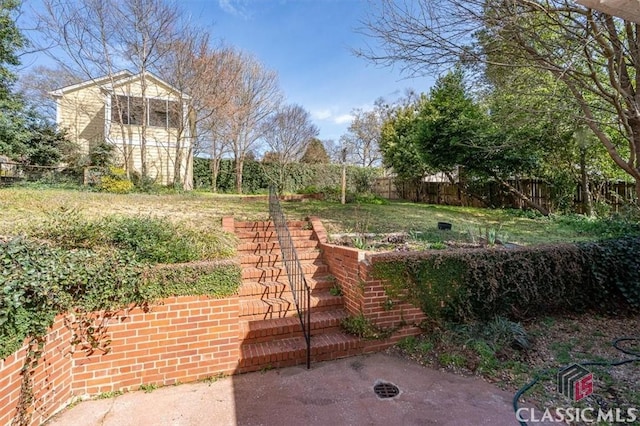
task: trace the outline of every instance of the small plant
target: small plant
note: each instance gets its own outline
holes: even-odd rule
[[[330,294],[333,296],[342,296],[342,290],[339,284],[335,283],[329,290]]]
[[[125,393],[121,390],[115,390],[117,391],[104,392],[99,394],[96,398],[99,399],[109,399],[114,398],[118,396],[122,395]]]
[[[383,302],[383,309],[386,311],[390,311],[393,309],[394,305],[394,303],[392,299],[388,298]]]
[[[417,351],[423,354],[426,354],[434,350],[434,344],[431,342],[426,340],[421,342],[417,345]]]
[[[418,344],[418,339],[414,336],[409,336],[405,338],[404,338],[398,342],[397,346],[401,349],[409,353],[413,353],[415,351]]]
[[[141,390],[145,392],[146,393],[150,393],[157,389],[158,387],[158,385],[154,384],[142,384],[141,386],[140,384],[139,390]]]
[[[530,344],[529,339],[526,331],[521,323],[511,321],[501,316],[497,316],[483,327],[484,336],[490,340],[496,347],[505,346],[514,347],[520,349],[530,349]]]
[[[263,374],[264,374],[269,371],[273,369],[274,368],[272,364],[271,365],[270,363],[265,366],[261,368],[260,372]]]
[[[352,242],[354,247],[360,250],[366,250],[368,249],[368,245],[366,241],[366,237],[353,237]]]
[[[476,244],[478,239],[476,233],[473,228],[469,227],[470,228],[467,228],[465,233],[466,233],[468,241],[473,244]]]
[[[209,384],[212,384],[226,377],[227,376],[223,373],[219,373],[213,376],[209,376],[203,379],[202,378],[202,382]]]
[[[441,365],[451,367],[459,367],[457,368],[463,367],[466,363],[466,358],[464,355],[452,353],[447,353],[445,352],[440,355],[438,359]]]
[[[486,229],[486,240],[488,245],[493,246],[496,244],[497,231],[495,228],[491,227]]]
[[[478,355],[480,359],[480,364],[478,367],[479,371],[482,372],[492,374],[498,368],[500,363],[496,356],[494,349],[486,342],[481,340],[473,342],[472,348]]]
[[[480,228],[480,235],[484,234],[484,237],[486,244],[492,247],[498,243],[502,243],[506,241],[506,234],[501,234],[502,226],[501,224],[497,229],[494,227],[487,226],[484,229]]]
[[[393,331],[392,329],[382,329],[374,324],[362,314],[361,314],[346,318],[341,323],[342,328],[348,333],[365,339],[369,339],[373,340],[378,339],[383,339],[391,335]]]
[[[447,245],[443,242],[434,242],[429,244],[429,248],[431,249],[438,250],[442,250],[447,248]]]

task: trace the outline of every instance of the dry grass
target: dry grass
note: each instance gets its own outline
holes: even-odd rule
[[[79,211],[88,218],[97,219],[111,215],[134,216],[147,216],[167,218],[172,221],[185,223],[196,228],[220,228],[222,216],[233,215],[240,220],[266,219],[267,213],[267,201],[236,196],[216,195],[203,193],[167,194],[156,195],[148,194],[128,194],[124,195],[95,192],[52,189],[6,188],[0,190],[0,208],[3,213],[0,222],[0,234],[14,234],[27,231],[31,226],[46,219],[52,211],[74,209]]]
[[[517,212],[503,210],[417,204],[406,202],[393,202],[385,205],[365,204],[342,204],[322,201],[283,202],[282,206],[287,217],[292,220],[313,216],[320,217],[329,233],[380,233],[418,231],[424,240],[432,242],[445,240],[469,242],[482,237],[489,230],[495,230],[501,240],[524,245],[590,240],[599,237],[562,221],[541,217],[529,217]],[[266,220],[268,216],[267,196],[222,195],[204,192],[153,194],[113,194],[76,190],[45,188],[15,187],[11,188],[0,188],[0,208],[2,212],[0,223],[0,235],[10,235],[28,231],[30,227],[45,220],[48,214],[57,210],[75,209],[91,220],[111,215],[165,217],[175,222],[182,222],[194,228],[214,230],[220,227],[222,217],[232,215],[238,220]],[[436,227],[439,221],[451,222],[453,226],[453,231],[439,232]]]

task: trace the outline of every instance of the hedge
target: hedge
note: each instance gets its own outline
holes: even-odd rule
[[[285,192],[299,192],[313,187],[319,190],[326,188],[338,188],[341,184],[342,166],[337,164],[315,164],[295,163],[290,165],[289,171],[285,184]],[[243,173],[243,193],[259,193],[267,191],[271,183],[267,173],[274,175],[269,169],[275,167],[270,164],[264,164],[250,159],[244,162]],[[371,192],[371,188],[374,178],[382,175],[382,169],[374,168],[365,168],[354,166],[347,166],[347,187],[350,192],[359,193]],[[225,159],[221,161],[220,170],[217,180],[217,191],[230,193],[235,192],[235,166],[233,160]],[[204,189],[211,188],[212,178],[210,168],[210,159],[194,158],[194,187]]]
[[[26,338],[36,338],[44,336],[58,314],[72,311],[81,314],[89,314],[93,311],[111,311],[134,304],[143,306],[163,297],[189,295],[206,295],[214,297],[224,297],[236,293],[240,283],[240,266],[231,261],[204,262],[170,265],[151,265],[139,263],[130,253],[114,250],[98,252],[87,249],[68,250],[21,238],[15,238],[10,240],[0,240],[0,359],[7,357],[20,347]]]
[[[592,311],[606,314],[640,309],[640,244],[640,237],[635,236],[588,243],[525,247],[510,249],[483,249],[380,254],[371,257],[374,277],[384,280],[387,291],[391,297],[404,298],[421,307],[424,312],[432,318],[464,322],[479,320],[489,320],[497,316],[523,319],[555,313]]]

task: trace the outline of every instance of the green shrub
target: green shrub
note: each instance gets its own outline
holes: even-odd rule
[[[176,232],[176,227],[166,219],[133,217],[113,219],[109,227],[109,238],[116,246],[128,251],[133,252],[138,259],[154,263],[175,263],[186,262],[197,259],[199,254],[187,235],[182,232]]]
[[[341,188],[342,166],[338,164],[316,164],[294,163],[289,166],[284,181],[284,192],[291,192],[315,193],[322,192],[322,188]],[[276,165],[247,159],[244,163],[242,189],[244,193],[265,193],[268,189],[271,182],[268,177],[278,175],[273,169]],[[350,194],[371,193],[374,179],[382,174],[382,168],[365,168],[353,166],[347,166],[347,187]],[[233,160],[223,159],[220,163],[220,168],[217,180],[217,189],[221,192],[231,193],[235,192],[235,165]],[[209,159],[194,158],[194,188],[210,188],[212,181]],[[312,187],[317,190],[309,192]],[[339,195],[336,200],[340,200]]]
[[[60,247],[69,249],[76,248],[87,248],[96,247],[106,243],[107,239],[107,229],[105,221],[90,221],[77,209],[60,208],[47,213],[46,219],[40,224],[34,227],[30,232],[33,236],[51,241]]]
[[[7,241],[0,240],[0,359],[5,358],[19,348],[27,337],[37,337],[45,335],[57,314],[71,311],[80,314],[96,311],[110,311],[134,304],[143,305],[168,296],[205,295],[220,298],[237,293],[241,277],[240,266],[230,261],[214,262],[200,262],[196,264],[146,266],[140,263],[129,253],[116,250],[95,252],[87,249],[68,250],[20,238]]]
[[[81,248],[117,248],[132,254],[137,260],[154,263],[177,263],[198,260],[207,260],[230,257],[236,250],[231,236],[218,230],[194,230],[182,224],[175,224],[167,219],[150,217],[126,217],[112,216],[96,220],[90,220],[74,209],[61,209],[50,212],[44,223],[32,230],[31,234],[39,238],[48,240],[60,247],[68,249]]]
[[[140,217],[124,217],[120,218],[111,218],[108,228],[108,238],[115,246],[134,253],[137,259],[148,262],[157,263],[177,263],[231,256],[234,251],[229,239],[225,239],[224,235],[220,232],[215,233],[198,231],[191,229],[179,224],[175,224],[164,218]]]
[[[366,204],[381,205],[385,205],[390,204],[388,200],[371,193],[362,193],[364,194],[359,194],[355,196],[355,201],[359,203]]]
[[[638,255],[640,251],[640,237],[625,237],[597,242],[580,244],[581,248],[588,260],[588,268],[592,279],[603,291],[597,296],[615,300],[620,292],[627,304],[636,309],[640,309],[640,259]]]
[[[206,295],[218,298],[222,298],[237,294],[241,281],[241,270],[238,264],[230,261],[219,261],[193,264],[171,265],[162,265],[146,270],[144,276],[144,294],[151,299],[165,298],[170,296],[193,295]]]
[[[131,192],[134,187],[133,183],[126,177],[126,173],[124,169],[115,167],[109,167],[109,174],[101,177],[100,184],[100,189],[106,192],[112,193],[123,194]]]
[[[559,312],[583,312],[589,310],[605,313],[613,313],[625,309],[640,309],[640,260],[636,255],[640,250],[640,237],[626,237],[594,243],[541,246],[508,250],[483,249],[403,254],[394,253],[377,255],[372,258],[374,276],[385,280],[387,293],[392,297],[405,297],[433,318],[458,322],[487,321],[497,316],[513,318],[527,318]]]
[[[623,216],[608,216],[600,218],[593,218],[582,215],[574,215],[553,216],[553,220],[556,222],[566,226],[571,229],[576,233],[580,234],[591,235],[601,238],[614,238],[629,235],[636,235],[640,234],[640,222]]]
[[[97,253],[81,249],[70,251],[51,247],[19,238],[8,241],[0,242],[0,289],[0,358],[4,358],[19,348],[26,337],[44,335],[57,314],[78,306],[84,311],[107,308],[142,301],[138,285],[138,266],[132,259],[117,252]]]

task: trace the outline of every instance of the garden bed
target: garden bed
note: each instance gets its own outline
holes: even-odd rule
[[[394,251],[398,252],[432,250],[461,249],[477,249],[481,248],[506,249],[519,246],[513,243],[503,242],[499,239],[456,234],[446,231],[438,231],[442,234],[433,238],[433,234],[429,234],[418,232],[396,232],[383,234],[365,233],[353,233],[331,234],[329,238],[330,242],[337,245],[356,248],[368,251],[381,252]]]

